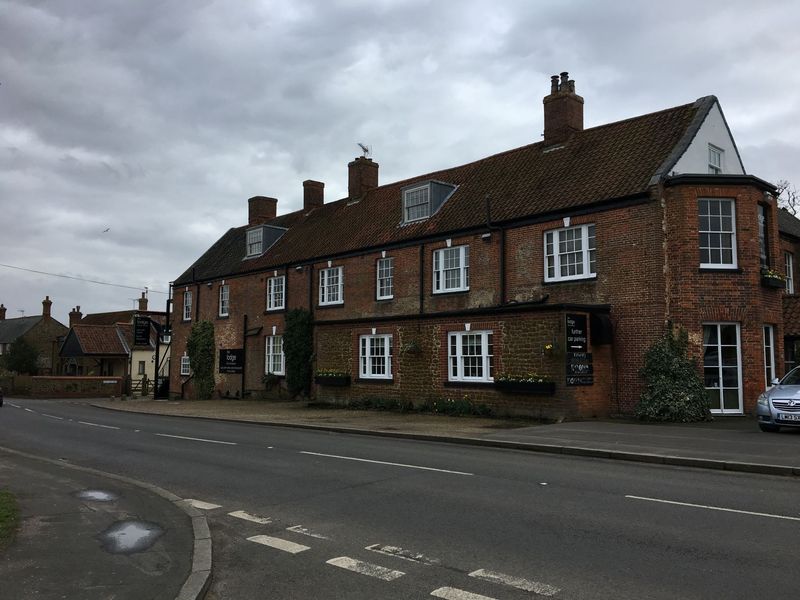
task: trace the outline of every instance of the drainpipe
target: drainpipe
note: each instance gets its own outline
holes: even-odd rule
[[[506,270],[505,266],[506,260],[506,232],[505,228],[498,226],[492,224],[491,213],[491,198],[488,193],[485,198],[486,218],[486,226],[491,231],[498,231],[500,235],[499,277],[500,295],[500,305],[506,304]]]
[[[242,366],[241,389],[241,398],[244,399],[246,380],[246,351],[247,329],[248,318],[246,314],[243,317],[243,329],[242,352]]]
[[[424,243],[419,246],[419,313],[420,315],[424,314],[424,250],[425,246]]]

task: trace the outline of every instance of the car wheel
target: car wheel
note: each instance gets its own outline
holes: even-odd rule
[[[779,431],[780,427],[776,425],[767,424],[761,423],[759,423],[759,427],[762,432],[767,432],[774,433]]]

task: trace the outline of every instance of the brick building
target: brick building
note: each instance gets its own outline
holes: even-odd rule
[[[314,368],[349,375],[313,387],[316,398],[340,403],[355,398],[392,398],[418,403],[431,399],[468,397],[500,410],[549,418],[580,418],[632,412],[643,388],[639,373],[646,349],[673,324],[688,330],[692,355],[700,359],[713,413],[750,413],[767,380],[782,371],[783,335],[783,279],[769,276],[785,269],[784,254],[794,241],[778,233],[785,216],[777,208],[773,185],[746,173],[717,98],[710,96],[670,109],[588,129],[583,129],[583,101],[566,73],[552,78],[550,94],[544,98],[544,140],[453,168],[379,186],[378,164],[363,156],[348,164],[348,197],[325,203],[322,182],[303,181],[303,209],[278,216],[276,198],[251,197],[248,224],[231,229],[173,283],[175,367],[171,375],[171,393],[180,394],[191,384],[189,359],[183,355],[192,322],[211,320],[219,349],[244,350],[243,373],[216,375],[218,390],[260,391],[265,371],[283,375],[282,337],[286,309],[305,308],[314,318]],[[543,386],[510,385],[508,381],[534,372],[551,383]]]
[[[10,351],[11,345],[21,337],[38,351],[38,375],[50,375],[58,363],[58,350],[60,344],[69,329],[51,316],[52,301],[47,296],[42,302],[42,315],[21,317],[6,319],[7,308],[0,303],[0,355]]]

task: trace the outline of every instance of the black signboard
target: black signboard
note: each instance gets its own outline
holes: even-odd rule
[[[588,342],[587,319],[587,315],[582,315],[566,314],[566,352],[582,352],[584,353],[588,351]]]
[[[593,367],[592,354],[588,352],[588,340],[587,319],[586,315],[566,314],[565,318],[566,326],[566,385],[570,386],[593,385]]]
[[[219,349],[219,373],[239,374],[243,373],[244,365],[244,349]]]
[[[134,346],[150,346],[150,319],[147,317],[136,316],[134,320]]]

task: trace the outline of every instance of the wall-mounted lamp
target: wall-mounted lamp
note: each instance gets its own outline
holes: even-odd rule
[[[492,236],[492,234],[488,232],[481,235],[481,239],[485,241],[490,241]]]
[[[213,287],[213,283],[211,282],[207,282],[207,287],[209,288]]]
[[[299,272],[303,270],[303,266],[301,265],[299,265],[295,267],[295,270]]]

